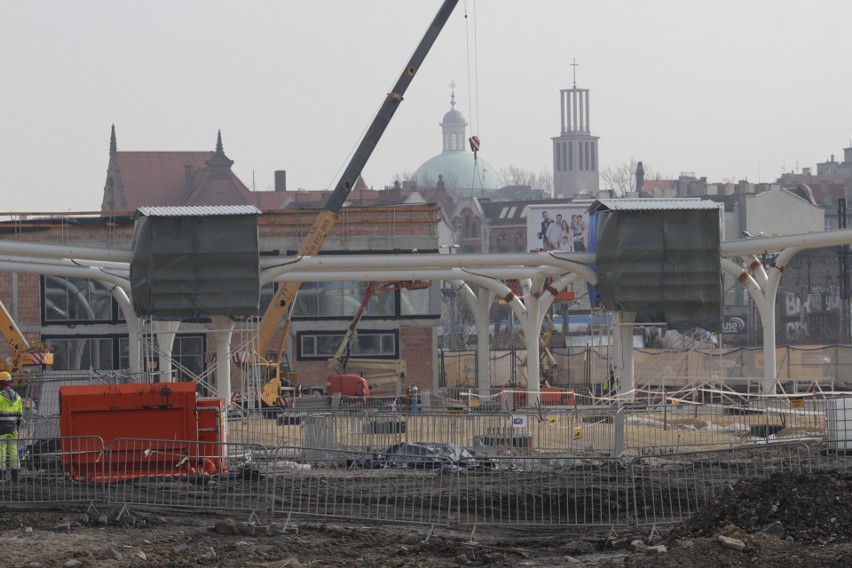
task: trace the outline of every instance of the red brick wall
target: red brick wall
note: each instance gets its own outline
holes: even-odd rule
[[[402,347],[401,358],[405,360],[407,367],[407,375],[403,383],[403,392],[410,384],[416,384],[422,390],[431,389],[433,384],[432,375],[433,364],[432,353],[432,331],[430,327],[401,327],[400,332],[400,339]],[[324,388],[329,371],[326,360],[297,360],[295,352],[290,357],[292,365],[299,374],[301,385],[306,386],[320,386]],[[351,359],[348,368],[357,373],[357,359]],[[383,391],[391,388],[387,387]]]

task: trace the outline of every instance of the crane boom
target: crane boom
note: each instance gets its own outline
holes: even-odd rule
[[[10,354],[5,361],[0,362],[0,371],[5,371],[15,376],[24,372],[25,366],[53,365],[53,352],[49,346],[39,341],[30,342],[26,339],[4,304],[0,301],[0,331],[8,347]]]
[[[324,207],[313,224],[297,253],[298,256],[314,256],[319,252],[336,221],[339,212],[372,153],[401,102],[404,94],[413,78],[438,36],[453,10],[459,0],[445,0],[392,90],[387,96]],[[279,288],[260,321],[259,330],[259,350],[265,350],[269,347],[279,325],[286,318],[302,282],[287,282]],[[278,351],[279,359],[286,341],[286,332]]]

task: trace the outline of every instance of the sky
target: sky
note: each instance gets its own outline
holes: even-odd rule
[[[99,211],[106,177],[110,127],[115,124],[119,151],[213,151],[218,130],[235,172],[249,187],[271,191],[276,170],[286,170],[288,189],[318,190],[334,187],[350,156],[440,7],[441,0],[188,0],[82,1],[0,0],[0,161],[4,183],[2,212]],[[590,132],[599,138],[599,166],[616,167],[635,158],[665,178],[689,172],[712,181],[747,179],[753,182],[773,182],[781,173],[814,166],[852,145],[852,73],[848,72],[850,0],[791,1],[787,0],[605,0],[598,2],[563,0],[461,0],[440,35],[362,173],[368,186],[383,188],[441,151],[440,119],[450,108],[450,83],[455,82],[456,105],[481,141],[480,157],[498,171],[510,166],[536,173],[552,170],[552,138],[560,134],[560,90],[576,86],[590,89]]]

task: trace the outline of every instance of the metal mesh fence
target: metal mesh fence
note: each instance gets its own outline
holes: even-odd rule
[[[638,526],[681,521],[689,517],[723,491],[733,486],[735,482],[744,479],[764,479],[775,473],[800,473],[812,470],[813,464],[810,448],[806,445],[797,443],[720,451],[688,453],[663,457],[650,457],[634,458],[630,463],[630,475],[632,486],[633,508]]]
[[[1,479],[0,488],[0,503],[83,503],[102,501],[102,492],[97,482],[81,479],[74,479],[65,474],[68,469],[79,468],[81,464],[92,462],[102,464],[104,449],[103,441],[96,437],[68,437],[64,438],[18,438],[16,442],[3,442],[6,447],[0,454],[4,463],[0,464]]]
[[[266,479],[260,475],[255,462],[266,463],[268,452],[264,447],[252,445],[160,440],[116,439],[106,452],[103,468],[93,475],[101,475],[108,502],[114,503],[199,509],[258,511],[267,509]],[[84,471],[82,475],[91,476],[94,472]]]
[[[739,480],[765,479],[775,473],[800,473],[823,469],[851,469],[852,455],[835,444],[766,444],[751,447],[632,458],[561,456],[476,456],[445,443],[436,451],[403,442],[382,451],[364,452],[288,446],[271,449],[251,444],[119,439],[105,447],[99,438],[19,439],[20,472],[16,479],[10,479],[11,469],[0,485],[0,504],[16,505],[73,503],[228,511],[261,514],[448,526],[500,525],[517,527],[566,526],[646,526],[677,522],[689,517]]]
[[[512,413],[502,412],[383,412],[360,410],[314,413],[286,410],[242,411],[228,418],[229,439],[235,442],[268,446],[303,446],[336,450],[373,451],[401,442],[431,442],[452,443],[491,455],[593,455],[610,456],[665,455],[708,449],[734,448],[771,442],[816,441],[852,430],[852,407],[850,403],[848,426],[833,409],[842,397],[824,397],[813,394],[770,397],[716,396],[711,389],[694,389],[689,395],[640,396],[633,404],[613,404],[571,408],[539,408]]]

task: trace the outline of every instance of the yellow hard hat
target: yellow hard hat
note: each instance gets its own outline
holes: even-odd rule
[[[0,371],[0,381],[10,381],[11,377],[9,373],[5,371]]]

